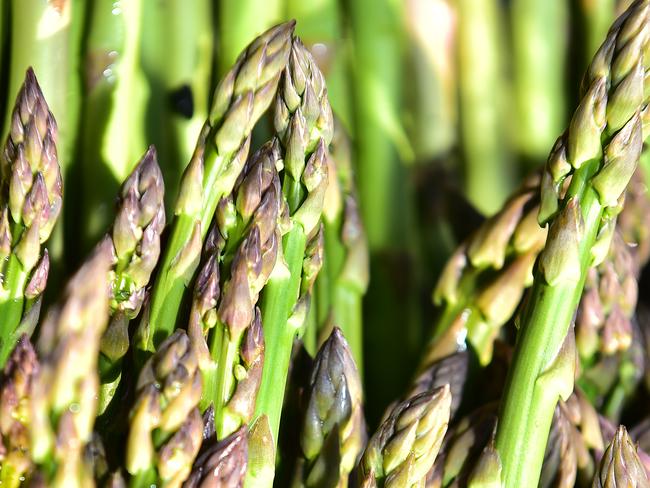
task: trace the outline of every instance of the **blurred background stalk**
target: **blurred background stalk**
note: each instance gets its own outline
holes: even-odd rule
[[[208,101],[210,94],[213,55],[212,4],[209,0],[144,0],[144,8],[147,14],[142,20],[142,66],[149,90],[146,115],[146,141],[156,146],[166,185],[166,203],[169,210],[177,194],[177,182],[194,149],[199,132],[207,117]]]
[[[361,214],[366,227],[370,251],[371,279],[364,306],[364,319],[368,331],[364,336],[364,365],[369,423],[377,421],[384,408],[401,390],[403,378],[411,375],[419,339],[419,270],[415,264],[418,251],[417,228],[414,213],[414,185],[406,163],[412,163],[413,152],[404,130],[402,120],[404,84],[404,3],[400,0],[356,0],[347,2],[353,50],[351,61],[353,92],[354,135]],[[386,344],[391,344],[390,349],[395,358],[390,364],[385,360]]]
[[[143,24],[142,13],[142,2],[106,0],[95,0],[92,4],[89,20],[85,56],[85,102],[82,128],[83,138],[81,152],[83,200],[81,207],[83,230],[82,251],[87,251],[107,228],[113,213],[113,200],[121,182],[125,179],[147,147],[144,120],[146,96],[146,87],[140,63],[140,43]]]
[[[502,35],[504,26],[498,0],[457,0],[458,16],[458,75],[461,147],[464,160],[464,174],[466,195],[474,206],[483,213],[489,215],[497,211],[512,188],[513,179],[504,124],[504,104],[508,86],[503,63],[504,45]]]
[[[568,6],[566,0],[513,0],[511,11],[514,87],[516,112],[515,127],[511,128],[519,153],[524,159],[524,167],[535,168],[543,164],[555,140],[562,132],[566,120],[565,80],[568,16]]]
[[[219,2],[217,15],[218,23],[218,51],[217,62],[219,75],[223,75],[232,65],[241,51],[257,36],[273,25],[282,22],[286,0],[223,0]]]

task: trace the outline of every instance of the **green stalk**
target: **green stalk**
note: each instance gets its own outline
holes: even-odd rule
[[[156,146],[160,155],[160,162],[167,188],[167,208],[173,203],[172,199],[177,193],[177,185],[185,163],[189,161],[202,126],[207,117],[213,54],[212,3],[208,0],[173,0],[169,1],[145,0],[142,33],[142,68],[148,84],[150,95],[147,103],[146,124],[147,140]]]
[[[477,209],[488,215],[498,210],[506,195],[510,193],[512,180],[505,148],[503,108],[506,82],[503,71],[502,51],[500,4],[497,0],[459,0],[457,4],[458,14],[458,64],[461,144],[465,162],[465,183],[466,195]]]
[[[239,54],[253,38],[259,35],[275,24],[283,20],[284,8],[284,0],[224,0],[219,3],[218,17],[219,21],[218,35],[219,39],[219,49],[218,58],[219,74],[223,75],[234,62]]]
[[[538,260],[533,288],[522,316],[520,331],[504,396],[496,436],[496,447],[503,468],[502,479],[505,487],[535,486],[538,481],[554,409],[559,397],[567,399],[573,389],[576,357],[575,342],[570,325],[584,287],[587,271],[604,259],[617,213],[620,209],[619,200],[636,168],[642,149],[643,133],[640,112],[648,107],[648,94],[644,93],[644,75],[650,61],[643,56],[649,45],[650,2],[639,0],[615,23],[591,64],[583,83],[583,98],[572,119],[568,131],[560,137],[549,159],[542,182],[542,205],[539,217],[541,223],[551,220],[545,249]],[[572,178],[565,196],[560,194],[567,177]]]
[[[584,38],[584,63],[588,63],[596,52],[606,35],[611,23],[615,16],[617,0],[580,0],[579,5],[583,18]]]
[[[511,24],[513,32],[514,84],[517,118],[514,134],[517,139],[519,152],[524,156],[532,167],[537,167],[546,156],[546,151],[553,143],[555,138],[565,125],[565,95],[564,91],[568,25],[568,5],[564,0],[514,0],[511,11]]]
[[[113,212],[112,199],[146,148],[144,128],[144,79],[139,66],[140,58],[140,41],[143,19],[142,2],[115,2],[111,0],[98,0],[93,3],[86,46],[86,99],[84,109],[82,153],[83,157],[83,200],[81,205],[83,228],[82,248],[88,249],[109,226]],[[102,185],[95,184],[101,179]]]
[[[277,444],[281,413],[284,398],[283,394],[286,384],[293,340],[302,324],[293,323],[289,318],[299,294],[302,271],[302,263],[306,247],[307,237],[299,224],[283,238],[284,259],[287,267],[277,265],[265,288],[262,300],[262,319],[265,335],[265,361],[262,380],[256,405],[256,417],[262,414],[267,414],[274,444]]]

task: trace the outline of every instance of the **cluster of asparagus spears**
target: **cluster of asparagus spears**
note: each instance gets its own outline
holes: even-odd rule
[[[437,318],[414,378],[374,426],[364,419],[362,300],[369,282],[369,253],[357,199],[352,152],[344,129],[333,114],[323,76],[312,54],[294,33],[295,22],[279,24],[250,42],[220,81],[190,160],[172,194],[167,196],[156,149],[152,145],[125,178],[117,195],[112,224],[65,286],[51,304],[45,295],[50,265],[47,243],[62,210],[64,180],[58,158],[58,127],[33,71],[29,69],[16,99],[0,161],[0,367],[0,482],[1,486],[260,487],[407,487],[650,486],[650,420],[645,406],[650,395],[650,313],[638,306],[638,281],[650,254],[648,177],[637,163],[648,154],[644,143],[650,132],[650,0],[636,0],[613,24],[584,77],[579,104],[566,131],[558,138],[543,169],[530,175],[497,213],[483,222],[452,254],[434,290]],[[165,212],[165,200],[174,202],[172,216]]]

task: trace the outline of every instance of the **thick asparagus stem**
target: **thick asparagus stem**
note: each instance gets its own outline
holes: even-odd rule
[[[146,109],[147,128],[147,138],[159,150],[159,160],[167,185],[167,209],[171,206],[177,191],[177,186],[184,164],[189,161],[195,144],[208,113],[208,100],[210,96],[213,47],[212,14],[213,7],[211,0],[173,0],[169,1],[145,0],[143,9],[146,13],[142,35],[142,67],[149,89],[149,96]]]
[[[410,487],[422,486],[425,479],[435,460],[443,440],[447,427],[451,402],[451,397],[448,385],[433,391],[425,392],[410,398],[394,407],[369,441],[360,464],[361,470],[361,486],[367,488],[380,486],[385,488]]]
[[[111,231],[107,236],[113,247],[113,260],[111,270],[111,295],[109,324],[102,338],[100,349],[100,394],[99,413],[103,413],[112,399],[120,381],[122,360],[129,347],[129,324],[139,313],[145,298],[145,291],[160,254],[160,236],[165,224],[164,198],[164,187],[162,174],[157,162],[155,150],[152,145],[140,160],[127,180],[123,184],[118,196],[116,217]]]
[[[283,192],[289,207],[291,230],[284,236],[283,245],[284,262],[276,265],[263,294],[261,310],[266,347],[263,374],[256,407],[256,416],[267,415],[275,444],[279,429],[281,410],[293,341],[303,324],[303,319],[291,319],[300,296],[303,265],[308,238],[318,228],[327,184],[327,148],[332,136],[332,116],[324,80],[311,55],[297,38],[293,43],[289,63],[285,71],[275,104],[274,123],[281,142],[285,166],[284,171]]]
[[[476,208],[489,215],[496,211],[511,188],[511,175],[508,169],[502,127],[506,79],[504,75],[500,31],[501,22],[499,4],[496,0],[461,0],[457,2],[458,14],[458,66],[460,109],[459,117],[461,142],[465,163],[465,187],[468,198]]]
[[[129,485],[133,488],[144,488],[152,485],[179,486],[190,474],[194,460],[201,445],[204,425],[198,406],[201,394],[201,377],[198,367],[198,359],[189,339],[184,331],[178,330],[164,341],[145,365],[139,376],[135,402],[132,408],[126,450],[126,469],[132,475]]]
[[[218,4],[219,34],[219,52],[218,56],[219,74],[224,74],[236,59],[239,54],[245,47],[250,39],[261,34],[283,18],[285,0],[223,0]]]
[[[0,365],[3,365],[21,333],[31,333],[36,324],[36,316],[23,327],[19,326],[24,316],[45,287],[48,275],[49,259],[47,252],[41,253],[41,244],[48,239],[60,213],[62,197],[62,185],[57,153],[57,124],[49,110],[33,71],[29,69],[12,113],[10,131],[3,153],[0,157],[0,169],[2,176],[2,186],[0,198],[0,253],[2,257],[2,286],[0,290]]]
[[[83,454],[84,449],[91,439],[93,426],[97,411],[98,382],[97,361],[101,336],[107,323],[109,300],[109,268],[111,260],[111,251],[109,243],[104,241],[70,281],[59,305],[49,312],[41,328],[37,345],[41,366],[34,378],[29,406],[30,421],[28,425],[30,441],[30,454],[35,465],[33,479],[53,487],[80,487],[92,482],[92,468],[85,464]]]
[[[221,198],[230,194],[237,178],[247,158],[252,128],[271,103],[281,74],[286,64],[290,49],[294,23],[290,22],[274,27],[251,43],[215,91],[213,108],[201,132],[193,157],[185,171],[182,179],[170,236],[152,293],[151,307],[148,321],[142,323],[138,331],[136,345],[141,350],[150,351],[174,330],[181,299],[194,274],[199,261],[202,241],[208,231],[210,221]]]
[[[113,208],[110,204],[121,183],[129,174],[138,158],[146,148],[144,120],[145,100],[144,95],[145,85],[139,62],[143,19],[142,2],[121,2],[117,4],[112,0],[99,0],[93,3],[89,21],[85,55],[86,59],[85,81],[86,97],[84,105],[82,150],[83,200],[80,206],[83,225],[82,251],[93,245],[110,224]],[[102,179],[102,185],[95,185],[99,175]]]
[[[362,408],[362,386],[351,352],[340,330],[335,328],[316,356],[310,382],[301,439],[302,452],[305,459],[299,474],[305,487],[329,486],[347,487],[349,475],[356,463],[366,439],[365,427]]]
[[[641,150],[643,138],[640,113],[649,102],[644,94],[644,78],[650,58],[647,54],[648,46],[650,3],[638,0],[613,26],[605,42],[594,58],[583,84],[584,96],[572,119],[568,132],[559,139],[543,177],[541,221],[552,219],[545,249],[539,259],[532,291],[522,316],[521,327],[513,363],[503,401],[496,439],[496,448],[503,466],[502,481],[506,487],[531,486],[537,483],[554,408],[559,397],[567,397],[572,392],[575,361],[572,334],[569,328],[581,295],[588,268],[599,263],[591,251],[598,238],[606,239],[612,234],[605,231],[615,218],[617,203],[635,169]],[[565,196],[559,201],[560,186],[570,173],[571,182]]]
[[[565,125],[565,99],[564,92],[568,23],[568,6],[564,0],[515,0],[511,9],[511,26],[513,31],[514,85],[517,118],[515,134],[517,138],[519,152],[526,158],[531,166],[536,168],[543,160],[549,147]],[[556,28],[550,29],[550,24]]]

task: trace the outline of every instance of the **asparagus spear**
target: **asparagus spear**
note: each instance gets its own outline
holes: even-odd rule
[[[617,220],[617,227],[621,233],[624,241],[633,246],[630,250],[633,255],[637,271],[642,270],[650,257],[650,197],[646,183],[646,176],[647,170],[640,165],[634,174],[626,192],[625,205]],[[646,145],[642,158],[649,151]]]
[[[340,327],[349,344],[360,372],[363,364],[362,351],[362,299],[367,289],[369,277],[369,264],[368,247],[359,211],[353,172],[351,162],[350,143],[341,124],[335,120],[332,144],[328,167],[328,186],[323,209],[324,236],[323,265],[324,269],[316,283],[315,301],[318,325],[329,334],[330,324],[335,324]]]
[[[152,293],[149,319],[142,323],[138,331],[136,345],[141,350],[150,351],[174,330],[181,300],[198,264],[202,241],[208,231],[210,220],[221,198],[231,193],[234,184],[247,158],[252,128],[271,102],[281,73],[285,66],[289,53],[294,22],[289,22],[271,29],[251,43],[216,89],[213,107],[199,137],[194,154],[183,176],[169,240]]]
[[[360,464],[361,468],[361,487],[412,487],[421,486],[435,460],[447,429],[451,400],[449,387],[445,386],[433,391],[422,393],[396,405],[369,441]]]
[[[157,162],[155,147],[151,146],[138,163],[119,191],[116,217],[111,231],[107,237],[113,246],[113,260],[111,270],[111,287],[110,320],[100,345],[100,401],[99,414],[103,413],[112,399],[121,377],[121,367],[122,359],[129,347],[129,322],[137,316],[144,301],[147,286],[160,254],[160,236],[165,224],[163,176]]]
[[[130,424],[126,448],[126,470],[132,475],[129,485],[133,488],[147,487],[158,483],[168,486],[178,486],[189,476],[195,458],[201,445],[203,433],[203,422],[198,406],[201,394],[201,377],[198,367],[198,360],[190,340],[184,331],[178,330],[161,344],[154,355],[148,360],[139,376],[135,401],[131,411]]]
[[[12,113],[10,132],[0,162],[2,181],[0,200],[0,254],[2,258],[2,286],[0,290],[0,366],[4,363],[21,333],[31,333],[36,323],[36,317],[32,317],[20,328],[21,321],[45,287],[49,268],[49,257],[46,250],[41,255],[41,246],[49,237],[60,213],[62,197],[62,186],[60,169],[57,156],[57,125],[49,109],[33,71],[29,68]]]
[[[217,209],[215,221],[206,241],[203,263],[195,286],[188,334],[200,352],[200,366],[204,380],[203,409],[212,403],[215,410],[214,423],[218,438],[223,438],[251,420],[261,377],[264,354],[264,345],[260,313],[256,306],[259,294],[269,277],[275,265],[281,240],[281,222],[284,207],[277,168],[280,156],[278,142],[273,140],[260,148],[247,162],[233,194],[222,200]]]
[[[643,138],[640,112],[648,104],[644,92],[644,76],[650,56],[643,56],[648,48],[650,3],[638,0],[613,26],[605,42],[595,57],[583,83],[584,96],[572,119],[567,133],[559,139],[543,177],[541,221],[551,220],[546,246],[539,259],[532,291],[522,316],[520,332],[497,431],[496,446],[503,467],[502,480],[506,487],[535,485],[538,481],[544,449],[555,405],[559,397],[567,397],[572,391],[575,362],[570,325],[583,289],[586,272],[601,256],[591,254],[598,237],[606,240],[611,233],[606,232],[615,218],[618,201],[635,169],[641,150]],[[571,182],[565,196],[559,201],[562,183],[571,174]]]
[[[329,338],[321,347],[316,356],[310,382],[301,437],[301,443],[304,460],[300,468],[301,486],[311,487],[324,486],[347,487],[348,477],[354,466],[365,442],[365,427],[362,408],[362,385],[350,350],[340,329],[334,328]]]
[[[104,241],[96,249],[93,255],[76,273],[66,287],[63,298],[57,307],[50,311],[41,327],[37,345],[41,365],[34,379],[29,404],[29,422],[30,454],[35,466],[32,480],[54,487],[80,487],[92,482],[92,468],[84,464],[83,450],[91,439],[93,425],[97,411],[98,382],[97,361],[101,336],[107,323],[109,295],[108,289],[111,252],[109,243]]]
[[[607,448],[600,463],[598,471],[592,483],[593,488],[613,488],[618,486],[637,487],[646,487],[650,486],[646,472],[637,454],[637,448],[632,442],[624,426],[619,426],[613,439]]]
[[[282,402],[293,340],[305,320],[299,318],[300,306],[296,311],[296,319],[290,319],[298,302],[301,286],[302,269],[308,238],[318,229],[327,183],[326,149],[332,137],[332,115],[323,78],[313,58],[297,38],[293,43],[289,63],[285,71],[275,104],[274,122],[282,147],[284,163],[283,192],[289,207],[291,230],[284,236],[283,245],[284,263],[279,263],[274,269],[263,294],[261,310],[266,345],[264,369],[256,406],[256,416],[267,415],[273,437],[273,443],[277,442]]]
[[[532,167],[538,167],[545,157],[548,148],[565,123],[565,101],[564,90],[567,50],[568,16],[568,5],[562,0],[517,0],[512,3],[511,14],[511,25],[513,32],[514,89],[517,120],[516,134],[519,152],[526,158]],[[556,27],[550,29],[550,24]]]
[[[247,427],[240,427],[237,431],[220,441],[207,448],[196,460],[190,475],[184,484],[183,488],[240,488],[244,486],[248,458]]]
[[[4,368],[0,382],[0,452],[0,484],[4,487],[12,488],[20,485],[21,480],[31,470],[32,462],[29,454],[29,410],[28,405],[35,376],[38,374],[39,362],[32,344],[27,336],[23,334],[18,341]]]

